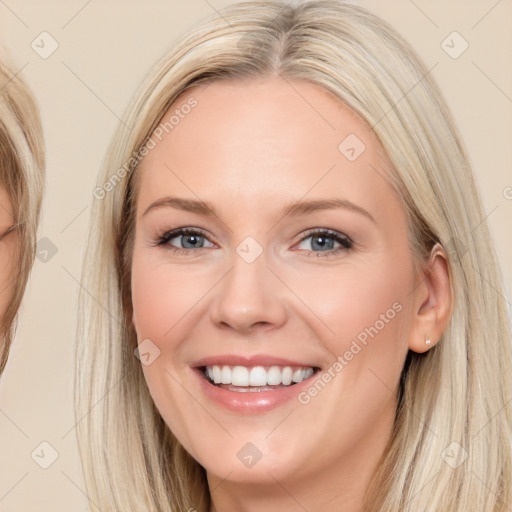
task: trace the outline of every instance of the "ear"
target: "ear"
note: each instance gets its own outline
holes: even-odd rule
[[[413,323],[409,343],[409,349],[418,353],[425,352],[438,343],[450,319],[453,307],[453,294],[450,271],[446,254],[441,245],[437,243],[433,247],[428,261],[422,270],[422,274],[419,276],[420,282],[415,288],[413,301],[414,307]]]

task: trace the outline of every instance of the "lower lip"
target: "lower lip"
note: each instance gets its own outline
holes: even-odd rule
[[[195,368],[194,372],[197,376],[201,389],[210,400],[227,409],[234,412],[247,415],[254,415],[266,412],[274,409],[297,398],[300,392],[310,385],[313,378],[316,378],[318,372],[313,373],[310,377],[297,384],[284,387],[280,387],[270,391],[250,392],[230,391],[216,386],[204,377],[201,369]]]

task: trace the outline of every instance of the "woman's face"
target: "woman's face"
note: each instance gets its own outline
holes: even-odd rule
[[[137,333],[146,382],[161,415],[184,447],[206,468],[210,482],[281,484],[288,489],[316,480],[358,482],[376,465],[392,430],[399,379],[414,327],[416,277],[408,241],[405,208],[388,182],[385,153],[368,127],[353,112],[324,89],[306,82],[270,78],[247,82],[216,82],[186,91],[167,113],[152,138],[156,145],[142,161],[136,209],[136,226],[132,271],[133,322]]]
[[[4,188],[0,186],[0,259],[1,263],[0,272],[0,319],[2,318],[9,304],[16,284],[13,278],[18,257],[19,247],[19,238],[16,230],[9,230],[15,223],[11,199]],[[0,353],[3,348],[3,332],[0,341]]]

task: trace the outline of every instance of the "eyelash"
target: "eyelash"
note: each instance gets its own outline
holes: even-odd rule
[[[305,240],[313,235],[321,236],[325,238],[331,238],[342,245],[340,247],[326,251],[308,251],[307,257],[327,257],[337,255],[339,252],[352,249],[353,243],[349,237],[339,232],[327,229],[314,229],[308,231],[299,243],[301,243]],[[176,247],[169,245],[168,241],[181,235],[198,235],[206,237],[206,235],[201,229],[179,228],[164,233],[156,238],[154,246],[164,246],[176,254],[182,254],[189,253],[194,250]]]

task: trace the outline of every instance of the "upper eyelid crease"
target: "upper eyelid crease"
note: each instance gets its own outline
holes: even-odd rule
[[[319,210],[342,208],[357,212],[365,216],[375,223],[374,217],[365,209],[345,199],[336,198],[317,200],[301,201],[287,205],[279,214],[281,218],[288,216],[297,216],[307,214]],[[213,205],[205,201],[168,196],[159,199],[150,204],[144,211],[142,216],[146,215],[151,210],[164,207],[171,207],[206,216],[218,216]]]
[[[311,228],[302,234],[301,242],[315,235],[327,235],[327,237],[335,240],[346,249],[350,249],[354,246],[354,242],[352,238],[344,233],[327,228]],[[153,246],[158,247],[158,246],[167,245],[171,239],[191,234],[201,236],[207,239],[209,239],[207,234],[200,228],[184,227],[182,228],[177,228],[166,232],[162,235],[158,236],[156,242]],[[326,256],[330,254],[333,255],[343,249],[341,247],[330,251],[325,251],[324,255]],[[172,247],[172,250],[180,252],[184,251],[188,252],[188,249],[182,248]],[[321,251],[318,255],[322,255]]]
[[[15,224],[6,229],[4,232],[0,233],[0,240],[1,240],[5,237],[11,232],[18,227],[20,223],[15,223]]]

